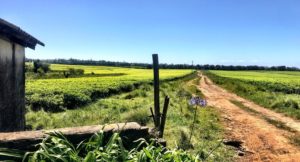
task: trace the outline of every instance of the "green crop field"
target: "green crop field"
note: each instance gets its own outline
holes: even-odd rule
[[[152,69],[142,69],[99,66],[63,65],[58,65],[54,64],[50,66],[50,71],[46,73],[35,73],[28,71],[26,75],[26,101],[27,105],[26,120],[27,128],[33,130],[80,126],[124,122],[137,122],[142,125],[153,127],[153,120],[149,117],[150,113],[149,107],[153,106],[153,91],[152,87],[153,73]],[[170,98],[170,109],[168,113],[164,138],[168,141],[168,147],[183,149],[191,153],[199,155],[198,159],[210,161],[231,161],[234,154],[233,150],[222,143],[224,129],[220,119],[219,112],[210,107],[198,109],[188,104],[188,102],[193,95],[204,97],[197,87],[200,78],[194,70],[180,70],[160,69],[160,76],[161,81],[160,90],[160,102],[162,107],[163,99],[167,94]],[[83,69],[84,73],[71,75],[67,77],[63,75],[71,69]]]
[[[162,107],[163,99],[167,94],[170,98],[170,104],[167,116],[166,127],[164,137],[168,142],[168,147],[183,149],[194,154],[199,154],[199,159],[210,161],[230,161],[234,154],[233,150],[226,146],[222,142],[224,129],[221,123],[219,112],[211,107],[199,108],[195,108],[187,103],[191,99],[192,95],[203,96],[203,94],[199,91],[195,85],[198,85],[199,79],[195,72],[190,75],[177,79],[162,82],[160,86],[160,102]],[[152,85],[144,82],[137,88],[129,92],[125,92],[101,99],[76,109],[70,109],[60,112],[35,111],[29,110],[26,114],[26,122],[33,130],[40,129],[48,129],[79,126],[92,125],[125,122],[136,122],[142,125],[153,127],[153,120],[149,115],[151,114],[149,108],[154,105],[153,96],[154,94]],[[188,74],[193,71],[183,71],[182,75]],[[152,72],[147,78],[151,80]],[[189,138],[191,137],[191,132],[194,132],[190,141]],[[194,128],[191,126],[195,124]]]
[[[239,79],[246,81],[252,81],[268,83],[273,84],[285,84],[283,85],[288,86],[291,88],[300,88],[300,72],[292,71],[284,71],[286,72],[278,71],[211,71],[212,73],[222,77],[226,77],[230,78]]]
[[[212,71],[205,72],[214,82],[231,91],[239,95],[249,99],[263,106],[277,111],[296,118],[300,120],[300,72],[284,71],[218,71],[210,70]]]
[[[151,69],[145,69],[123,68],[117,67],[95,66],[69,65],[58,65],[54,64],[50,66],[51,71],[50,74],[44,74],[50,76],[50,77],[45,76],[44,78],[33,79],[27,76],[26,87],[26,102],[27,106],[34,110],[43,109],[47,111],[61,111],[65,109],[71,109],[85,105],[97,99],[106,97],[121,92],[130,91],[137,87],[141,84],[147,82],[151,82],[153,77],[153,73]],[[160,72],[160,80],[169,80],[185,76],[193,72],[192,70],[168,70],[162,69]],[[75,77],[61,78],[51,77],[51,73],[61,74],[70,68],[77,69],[84,69],[84,74],[79,77]]]

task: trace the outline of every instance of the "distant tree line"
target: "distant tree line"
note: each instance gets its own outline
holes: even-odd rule
[[[245,66],[223,65],[202,65],[196,64],[198,65],[180,64],[160,64],[160,68],[165,69],[189,69],[210,70],[266,70],[287,71],[300,71],[300,69],[296,67],[278,66],[259,66],[255,65]],[[59,64],[80,65],[92,65],[111,66],[126,67],[143,68],[150,69],[152,68],[152,64],[146,63],[136,63],[120,62],[112,61],[98,60],[100,61],[92,60],[86,60],[74,59],[70,58],[72,59],[49,59],[39,60],[45,63],[52,64]],[[38,60],[26,58],[27,63],[28,62],[33,62],[38,61]]]

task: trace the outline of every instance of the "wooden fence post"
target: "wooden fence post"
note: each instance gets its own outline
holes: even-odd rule
[[[159,129],[160,125],[160,113],[159,90],[159,69],[158,54],[154,54],[152,55],[153,61],[153,66],[154,80],[153,85],[154,83],[154,110],[155,128]]]
[[[159,132],[159,137],[161,138],[163,137],[165,125],[167,113],[170,99],[167,95],[165,98],[163,110],[161,118],[161,122]]]

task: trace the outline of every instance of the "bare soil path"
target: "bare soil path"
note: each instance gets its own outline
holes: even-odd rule
[[[207,77],[200,75],[201,78],[199,88],[205,96],[208,102],[208,105],[217,108],[221,113],[226,129],[226,138],[231,140],[242,141],[242,150],[245,154],[237,159],[237,161],[276,161],[274,162],[289,161],[300,162],[300,147],[293,145],[290,141],[289,137],[294,135],[296,132],[300,132],[300,122],[262,107],[252,102],[227,91],[217,86]],[[265,120],[261,117],[262,115],[272,119],[283,123],[295,131],[294,133],[276,127]],[[256,115],[240,108],[231,102],[233,100],[238,101],[244,105],[260,113],[260,115]]]

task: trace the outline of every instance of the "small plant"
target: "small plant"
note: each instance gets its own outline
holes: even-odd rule
[[[196,118],[197,116],[197,110],[198,106],[205,107],[207,105],[207,101],[203,99],[202,99],[199,97],[192,97],[190,101],[189,100],[189,104],[192,106],[195,106],[194,113],[193,122],[191,126],[191,130],[190,134],[189,143],[191,143],[191,140],[193,135],[195,124],[197,120]]]

